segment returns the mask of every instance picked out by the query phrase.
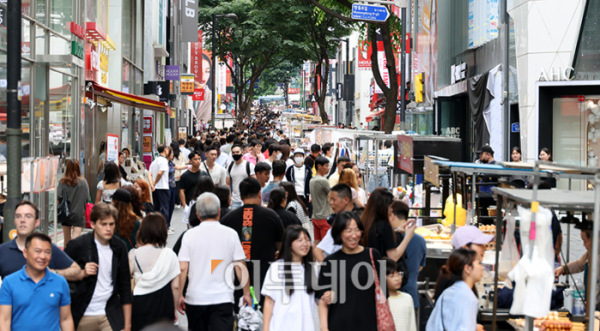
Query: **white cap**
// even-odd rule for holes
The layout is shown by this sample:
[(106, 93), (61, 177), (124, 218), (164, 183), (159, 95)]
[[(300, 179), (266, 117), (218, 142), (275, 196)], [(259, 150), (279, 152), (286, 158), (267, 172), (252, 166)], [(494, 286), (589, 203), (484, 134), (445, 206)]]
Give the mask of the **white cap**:
[(298, 148), (294, 150), (294, 155), (299, 153), (300, 154), (305, 155), (305, 151), (303, 149), (299, 148)]

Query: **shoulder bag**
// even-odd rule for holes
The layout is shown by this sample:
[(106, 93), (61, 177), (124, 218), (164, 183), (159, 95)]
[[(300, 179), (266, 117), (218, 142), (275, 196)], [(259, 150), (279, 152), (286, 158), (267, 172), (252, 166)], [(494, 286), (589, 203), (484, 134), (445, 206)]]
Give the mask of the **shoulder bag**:
[(396, 331), (395, 325), (388, 301), (386, 299), (386, 293), (382, 290), (380, 285), (376, 267), (374, 261), (372, 251), (374, 250), (370, 247), (370, 256), (374, 274), (375, 284), (377, 327), (377, 331)]
[(63, 220), (67, 220), (70, 216), (71, 214), (67, 199), (66, 190), (65, 184), (63, 184), (62, 194), (62, 198), (60, 202), (57, 207), (57, 213), (58, 219)]

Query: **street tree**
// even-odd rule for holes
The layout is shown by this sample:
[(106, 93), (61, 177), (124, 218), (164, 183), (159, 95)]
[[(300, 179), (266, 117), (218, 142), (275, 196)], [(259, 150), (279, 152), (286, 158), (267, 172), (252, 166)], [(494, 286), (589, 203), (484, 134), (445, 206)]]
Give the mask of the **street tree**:
[(383, 130), (388, 134), (392, 132), (394, 128), (398, 97), (398, 89), (399, 85), (394, 51), (400, 43), (400, 39), (401, 23), (399, 18), (394, 14), (389, 5), (387, 5), (390, 14), (390, 18), (384, 22), (379, 23), (373, 22), (367, 23), (350, 17), (353, 2), (349, 0), (306, 0), (311, 2), (320, 11), (320, 19), (324, 20), (329, 16), (333, 17), (343, 22), (356, 24), (360, 30), (366, 33), (372, 47), (376, 50), (377, 37), (380, 33), (383, 44), (386, 61), (386, 67), (389, 74), (389, 88), (384, 82), (382, 72), (380, 71), (377, 51), (372, 51), (371, 58), (372, 71), (375, 81), (382, 91), (385, 96), (386, 101)]

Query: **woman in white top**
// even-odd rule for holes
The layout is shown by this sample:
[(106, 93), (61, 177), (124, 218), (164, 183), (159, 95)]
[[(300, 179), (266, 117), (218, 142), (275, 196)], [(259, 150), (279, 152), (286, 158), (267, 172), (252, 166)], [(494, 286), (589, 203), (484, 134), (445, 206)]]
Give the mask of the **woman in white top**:
[(97, 193), (95, 203), (102, 201), (108, 203), (112, 203), (112, 196), (116, 190), (123, 186), (128, 186), (132, 184), (124, 180), (121, 176), (119, 168), (117, 164), (112, 161), (107, 161), (104, 167), (104, 175), (103, 180), (98, 182), (97, 187)]
[(430, 316), (426, 326), (426, 331), (464, 330), (467, 331), (478, 330), (476, 331), (484, 330), (482, 326), (477, 324), (478, 300), (474, 288), (475, 283), (481, 279), (483, 268), (480, 264), (478, 254), (473, 250), (461, 248), (453, 252), (446, 263), (441, 270), (443, 275), (436, 284), (434, 298), (436, 298), (435, 306)]
[(132, 331), (141, 330), (146, 326), (162, 320), (175, 321), (176, 317), (175, 309), (179, 294), (179, 279), (180, 269), (177, 255), (171, 249), (166, 247), (167, 237), (167, 229), (164, 217), (159, 213), (154, 212), (148, 214), (143, 220), (136, 237), (138, 248), (129, 251), (129, 257), (135, 284), (133, 291), (134, 298), (132, 306)]
[(266, 275), (261, 292), (265, 297), (263, 323), (263, 331), (314, 331), (314, 321), (313, 314), (315, 302), (315, 295), (312, 282), (316, 280), (316, 275), (311, 264), (313, 260), (311, 240), (307, 230), (299, 225), (290, 225), (285, 229), (283, 244), (278, 256), (278, 260), (272, 263)]

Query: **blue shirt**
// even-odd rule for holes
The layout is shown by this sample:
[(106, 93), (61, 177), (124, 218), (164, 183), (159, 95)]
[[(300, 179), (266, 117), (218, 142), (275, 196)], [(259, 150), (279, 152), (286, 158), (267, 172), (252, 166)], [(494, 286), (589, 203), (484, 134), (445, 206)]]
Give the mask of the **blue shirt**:
[[(414, 234), (406, 249), (406, 262), (408, 270), (408, 278), (407, 283), (401, 290), (407, 293), (412, 297), (415, 309), (420, 307), (418, 289), (417, 281), (420, 270), (421, 267), (425, 267), (426, 263), (426, 257), (427, 251), (425, 239), (418, 234)], [(396, 242), (401, 243), (403, 236)]]
[(268, 203), (270, 196), (270, 192), (274, 189), (278, 187), (280, 185), (281, 181), (271, 181), (273, 182), (269, 182), (262, 190), (262, 199), (263, 203)]
[(27, 275), (24, 265), (21, 270), (14, 273), (4, 278), (0, 291), (0, 305), (12, 306), (12, 315), (11, 330), (39, 330), (60, 331), (60, 307), (70, 305), (71, 301), (68, 283), (65, 278), (52, 272), (47, 268), (44, 277), (37, 284)]
[(442, 292), (442, 294), (438, 299), (426, 325), (426, 331), (442, 331), (446, 330), (459, 331), (474, 331), (477, 327), (478, 300), (470, 287), (463, 281), (459, 281), (454, 284)]
[[(27, 263), (22, 251), (18, 247), (15, 240), (11, 241), (0, 245), (0, 277), (4, 279), (7, 276), (23, 268)], [(73, 264), (73, 260), (56, 245), (52, 244), (52, 256), (48, 268), (53, 269), (61, 270), (69, 268)]]

